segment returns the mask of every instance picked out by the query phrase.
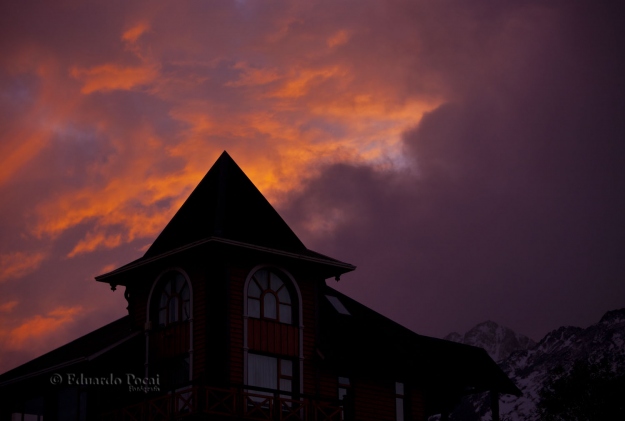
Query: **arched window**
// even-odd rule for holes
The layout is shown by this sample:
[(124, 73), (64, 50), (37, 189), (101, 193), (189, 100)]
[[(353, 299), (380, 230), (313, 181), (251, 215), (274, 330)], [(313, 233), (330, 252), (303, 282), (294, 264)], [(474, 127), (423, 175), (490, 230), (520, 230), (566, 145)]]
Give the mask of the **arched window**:
[(247, 292), (248, 308), (248, 316), (253, 318), (268, 319), (278, 321), (282, 323), (293, 324), (294, 320), (291, 292), (287, 285), (276, 271), (265, 269), (260, 269), (254, 273), (249, 283)]
[(293, 398), (302, 393), (303, 354), (302, 350), (303, 336), (301, 322), (301, 295), (296, 281), (286, 272), (277, 268), (265, 266), (253, 269), (248, 276), (244, 289), (245, 310), (244, 347), (245, 362), (244, 371), (244, 381), (256, 394), (274, 396), (268, 389), (280, 392), (280, 396)]
[(172, 271), (164, 275), (162, 282), (162, 287), (158, 303), (158, 323), (161, 328), (175, 322), (189, 320), (190, 316), (190, 292), (189, 287), (185, 278), (180, 272)]
[(192, 377), (193, 349), (192, 285), (185, 274), (180, 270), (172, 270), (165, 271), (154, 283), (150, 297), (148, 318), (152, 327), (146, 337), (146, 345), (148, 349), (146, 356), (146, 377), (149, 373), (160, 375), (161, 385), (166, 389), (176, 389), (186, 386)]

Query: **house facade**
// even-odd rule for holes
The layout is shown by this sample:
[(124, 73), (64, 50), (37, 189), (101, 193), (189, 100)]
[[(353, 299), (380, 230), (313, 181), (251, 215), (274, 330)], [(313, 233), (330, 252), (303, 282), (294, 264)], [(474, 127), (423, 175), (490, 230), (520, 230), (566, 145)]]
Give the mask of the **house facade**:
[(414, 333), (331, 288), (325, 280), (337, 279), (356, 267), (307, 249), (232, 159), (224, 152), (142, 258), (95, 278), (115, 291), (123, 289), (129, 315), (0, 376), (0, 420), (244, 420), (332, 420), (421, 421), (434, 414), (442, 414), (443, 420), (463, 395), (491, 391), (493, 419), (498, 419), (498, 395), (521, 393), (483, 350)]

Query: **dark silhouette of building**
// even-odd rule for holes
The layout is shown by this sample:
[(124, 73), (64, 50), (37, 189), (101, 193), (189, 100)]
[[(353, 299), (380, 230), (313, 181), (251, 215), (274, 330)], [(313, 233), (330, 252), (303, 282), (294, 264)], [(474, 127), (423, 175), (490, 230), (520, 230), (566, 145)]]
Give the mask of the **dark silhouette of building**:
[(99, 282), (109, 284), (113, 290), (123, 286), (128, 304), (128, 315), (0, 376), (1, 420), (160, 420), (183, 419), (238, 420), (423, 420), (432, 414), (447, 414), (464, 395), (490, 390), (495, 413), (498, 406), (498, 394), (521, 394), (483, 349), (418, 335), (327, 286), (326, 279), (336, 279), (356, 267), (307, 249), (232, 159), (225, 151), (141, 259), (95, 278)]

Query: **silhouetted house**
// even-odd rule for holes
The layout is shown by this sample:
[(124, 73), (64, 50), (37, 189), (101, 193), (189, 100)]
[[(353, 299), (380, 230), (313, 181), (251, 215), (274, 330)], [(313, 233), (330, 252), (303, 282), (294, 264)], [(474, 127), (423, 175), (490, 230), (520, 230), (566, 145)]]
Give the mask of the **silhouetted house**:
[(327, 286), (326, 279), (337, 278), (356, 267), (307, 249), (225, 151), (142, 258), (95, 278), (114, 289), (124, 286), (129, 315), (0, 376), (1, 420), (92, 420), (248, 419), (263, 420), (424, 420), (430, 414), (448, 413), (463, 395), (491, 390), (495, 407), (497, 394), (517, 394), (521, 393), (482, 349), (418, 335)]

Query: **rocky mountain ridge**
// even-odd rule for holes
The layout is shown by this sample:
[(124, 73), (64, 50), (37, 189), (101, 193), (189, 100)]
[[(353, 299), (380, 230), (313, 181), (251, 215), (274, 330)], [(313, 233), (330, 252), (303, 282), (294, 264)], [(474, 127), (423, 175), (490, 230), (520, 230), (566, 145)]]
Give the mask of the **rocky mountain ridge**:
[(499, 325), (492, 321), (485, 321), (473, 327), (463, 335), (454, 332), (446, 336), (444, 339), (452, 341), (479, 347), (484, 348), (491, 357), (497, 362), (502, 361), (508, 357), (511, 353), (518, 350), (531, 348), (536, 345), (534, 341), (526, 336), (516, 333), (512, 329)]
[[(619, 380), (616, 384), (621, 385), (625, 376), (625, 308), (607, 312), (599, 322), (586, 328), (567, 326), (561, 327), (550, 332), (535, 345), (529, 339), (493, 322), (485, 322), (478, 325), (462, 336), (456, 333), (449, 334), (446, 339), (483, 347), (522, 391), (522, 397), (501, 396), (501, 419), (507, 421), (540, 421), (539, 402), (544, 402), (546, 386), (552, 387), (561, 379), (566, 380), (577, 367), (590, 367), (588, 375), (593, 378), (599, 376)], [(491, 419), (487, 396), (472, 396), (462, 403), (452, 415), (450, 419), (475, 420), (486, 421)], [(598, 367), (607, 367), (600, 374), (591, 371), (598, 371)]]

